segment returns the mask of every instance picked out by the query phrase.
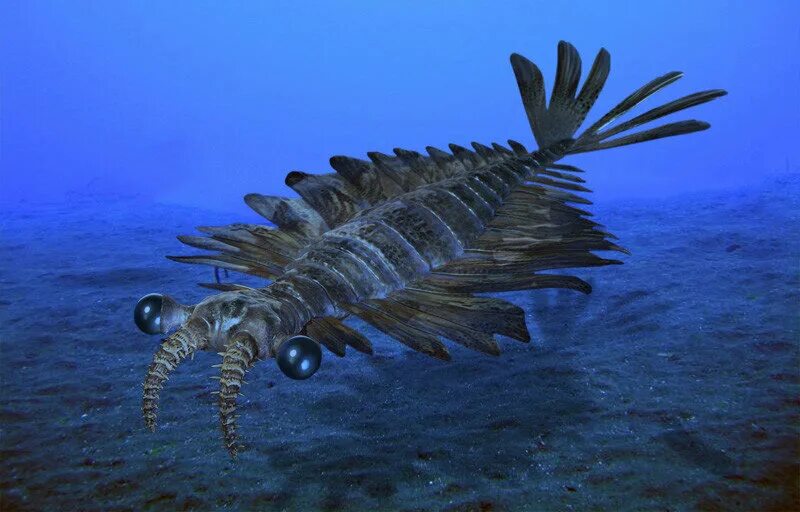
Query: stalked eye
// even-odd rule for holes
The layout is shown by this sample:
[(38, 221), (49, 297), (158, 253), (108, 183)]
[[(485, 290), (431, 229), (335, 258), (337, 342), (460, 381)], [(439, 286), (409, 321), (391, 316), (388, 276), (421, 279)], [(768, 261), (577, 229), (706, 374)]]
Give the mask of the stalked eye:
[(276, 359), (279, 367), (284, 374), (292, 379), (301, 380), (311, 377), (319, 368), (321, 361), (322, 353), (319, 344), (311, 338), (303, 335), (297, 335), (283, 342), (278, 351)]
[(134, 320), (138, 328), (143, 332), (147, 334), (157, 334), (161, 332), (161, 316), (164, 299), (162, 295), (153, 293), (142, 297), (137, 303), (134, 310)]

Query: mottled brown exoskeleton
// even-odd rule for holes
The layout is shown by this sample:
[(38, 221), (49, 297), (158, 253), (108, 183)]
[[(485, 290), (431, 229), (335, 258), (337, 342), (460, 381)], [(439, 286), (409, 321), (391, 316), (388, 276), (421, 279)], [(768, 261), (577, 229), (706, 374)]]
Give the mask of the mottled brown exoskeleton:
[(509, 146), (472, 144), (475, 151), (450, 144), (451, 154), (428, 146), (426, 154), (395, 148), (395, 156), (368, 152), (369, 161), (335, 155), (330, 161), (335, 173), (313, 175), (291, 171), (285, 183), (300, 195), (297, 199), (251, 194), (244, 197), (247, 204), (278, 227), (240, 224), (198, 228), (209, 237), (179, 236), (185, 244), (216, 253), (172, 258), (176, 261), (211, 265), (271, 279), (271, 285), (257, 289), (220, 283), (204, 285), (222, 291), (193, 306), (183, 306), (165, 295), (148, 295), (136, 305), (135, 320), (148, 333), (176, 331), (165, 339), (155, 355), (144, 382), (143, 414), (147, 427), (155, 429), (158, 395), (171, 370), (196, 350), (212, 350), (222, 355), (219, 397), (219, 415), (226, 448), (234, 457), (238, 449), (235, 418), (236, 400), (246, 372), (259, 360), (275, 357), (281, 370), (292, 378), (306, 378), (315, 372), (321, 360), (320, 344), (342, 357), (346, 346), (372, 354), (371, 343), (341, 320), (353, 314), (413, 349), (446, 361), (450, 356), (440, 337), (491, 355), (499, 355), (496, 333), (525, 342), (530, 340), (522, 309), (506, 301), (472, 295), (476, 293), (559, 287), (589, 293), (589, 284), (573, 276), (539, 273), (546, 270), (607, 265), (621, 262), (597, 256), (594, 251), (625, 251), (582, 210), (570, 205), (591, 203), (572, 192), (588, 192), (576, 167), (554, 163), (566, 155), (615, 147), (703, 130), (710, 125), (693, 119), (628, 133), (643, 124), (726, 94), (721, 90), (702, 91), (660, 106), (613, 127), (607, 126), (646, 98), (682, 76), (671, 71), (641, 87), (578, 136), (574, 136), (607, 80), (611, 56), (602, 48), (578, 92), (582, 61), (571, 44), (560, 42), (555, 83), (548, 105), (541, 71), (523, 56), (512, 54), (511, 62), (529, 121), (539, 149), (530, 153), (522, 144), (509, 140)]

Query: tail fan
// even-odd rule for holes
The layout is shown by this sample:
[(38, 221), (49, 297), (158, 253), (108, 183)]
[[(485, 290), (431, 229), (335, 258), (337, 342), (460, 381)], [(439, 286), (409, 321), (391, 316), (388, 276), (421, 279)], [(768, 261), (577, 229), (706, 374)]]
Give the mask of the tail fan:
[[(575, 48), (567, 42), (561, 41), (558, 47), (558, 60), (556, 78), (548, 107), (546, 103), (543, 75), (537, 66), (521, 55), (512, 54), (511, 62), (528, 119), (539, 148), (547, 148), (563, 141), (572, 139), (596, 100), (608, 76), (610, 68), (610, 55), (605, 49), (601, 49), (580, 92), (576, 95), (581, 69), (581, 60)], [(634, 128), (688, 108), (705, 103), (726, 94), (725, 90), (717, 89), (691, 94), (653, 109), (613, 127), (607, 127), (647, 98), (680, 78), (682, 73), (670, 72), (649, 82), (631, 94), (587, 129), (570, 144), (566, 154), (572, 154), (611, 148), (704, 130), (711, 126), (706, 122), (691, 120), (675, 122), (637, 132), (629, 133)]]

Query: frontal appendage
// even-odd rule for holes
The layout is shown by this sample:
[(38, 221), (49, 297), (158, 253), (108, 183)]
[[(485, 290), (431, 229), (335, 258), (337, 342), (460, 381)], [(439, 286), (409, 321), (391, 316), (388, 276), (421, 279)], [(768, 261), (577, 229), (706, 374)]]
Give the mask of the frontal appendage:
[[(264, 291), (241, 290), (210, 297), (193, 307), (179, 305), (169, 297), (151, 294), (142, 298), (136, 308), (135, 317), (142, 331), (153, 334), (152, 329), (156, 325), (162, 332), (179, 324), (178, 329), (163, 340), (155, 354), (145, 377), (142, 408), (145, 425), (151, 431), (155, 430), (160, 392), (172, 371), (184, 360), (200, 350), (216, 351), (222, 356), (222, 364), (215, 365), (219, 370), (218, 410), (224, 445), (234, 458), (241, 448), (237, 440), (237, 400), (246, 374), (260, 358), (268, 358), (278, 353), (278, 366), (290, 377), (295, 379), (311, 377), (319, 367), (321, 356), (318, 344), (306, 336), (285, 336), (283, 328), (295, 326), (297, 320), (305, 317), (301, 314), (289, 315), (284, 304), (276, 309), (277, 300)], [(281, 322), (279, 314), (288, 319)]]

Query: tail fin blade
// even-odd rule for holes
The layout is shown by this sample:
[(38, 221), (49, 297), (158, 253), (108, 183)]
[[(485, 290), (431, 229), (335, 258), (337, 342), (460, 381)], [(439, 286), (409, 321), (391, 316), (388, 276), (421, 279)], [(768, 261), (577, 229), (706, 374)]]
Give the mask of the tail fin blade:
[[(672, 114), (710, 101), (726, 94), (725, 90), (715, 89), (691, 94), (657, 107), (610, 128), (605, 128), (633, 109), (641, 102), (682, 77), (682, 72), (674, 71), (655, 78), (629, 95), (577, 137), (575, 135), (598, 97), (607, 79), (610, 69), (610, 54), (604, 49), (600, 50), (582, 87), (576, 97), (581, 73), (581, 60), (576, 50), (571, 44), (561, 41), (558, 46), (558, 57), (556, 77), (549, 104), (546, 100), (542, 73), (535, 64), (518, 54), (512, 54), (511, 61), (527, 116), (542, 157), (551, 163), (565, 155), (616, 147), (704, 130), (710, 126), (706, 123), (694, 120), (675, 122), (629, 134), (632, 129)], [(509, 141), (515, 154), (523, 157), (528, 154), (520, 144)]]
[(679, 71), (672, 71), (653, 80), (652, 80), (633, 92), (605, 115), (598, 120), (583, 132), (580, 138), (586, 138), (590, 137), (607, 126), (619, 117), (646, 99), (678, 79), (684, 75)]
[(558, 54), (556, 78), (553, 88), (549, 109), (552, 110), (554, 106), (563, 108), (568, 106), (574, 100), (580, 78), (582, 63), (579, 55), (576, 49), (570, 44), (564, 41), (560, 41), (558, 45)]
[(530, 126), (539, 147), (546, 148), (565, 140), (571, 139), (584, 120), (604, 85), (610, 69), (610, 57), (606, 49), (601, 49), (595, 59), (587, 79), (576, 97), (581, 75), (582, 62), (577, 50), (569, 43), (561, 41), (558, 46), (557, 70), (549, 105), (547, 105), (542, 74), (536, 65), (518, 54), (512, 54), (511, 61)]
[(602, 48), (597, 55), (587, 78), (576, 100), (577, 105), (581, 108), (582, 114), (575, 129), (583, 122), (590, 109), (594, 104), (604, 86), (610, 72), (610, 55), (608, 51)]
[(539, 121), (545, 126), (544, 130), (547, 135), (548, 145), (559, 140), (570, 139), (581, 124), (581, 116), (580, 107), (576, 102), (575, 97), (580, 78), (582, 64), (578, 52), (571, 44), (561, 41), (558, 46), (558, 56), (556, 77), (546, 116)]
[(716, 89), (696, 93), (683, 97), (648, 111), (642, 114), (605, 131), (598, 133), (592, 138), (596, 140), (603, 140), (649, 122), (682, 110), (708, 102), (714, 99), (727, 94), (724, 90)]
[(546, 108), (546, 103), (543, 74), (535, 64), (521, 55), (514, 53), (510, 58), (512, 66), (518, 86), (525, 111), (532, 131), (536, 140), (540, 147), (544, 147), (545, 137), (538, 120), (545, 118)]
[(672, 123), (610, 140), (593, 142), (570, 149), (568, 154), (572, 154), (606, 149), (628, 145), (673, 136), (691, 133), (707, 129), (711, 126), (706, 122), (694, 120), (690, 120)]

